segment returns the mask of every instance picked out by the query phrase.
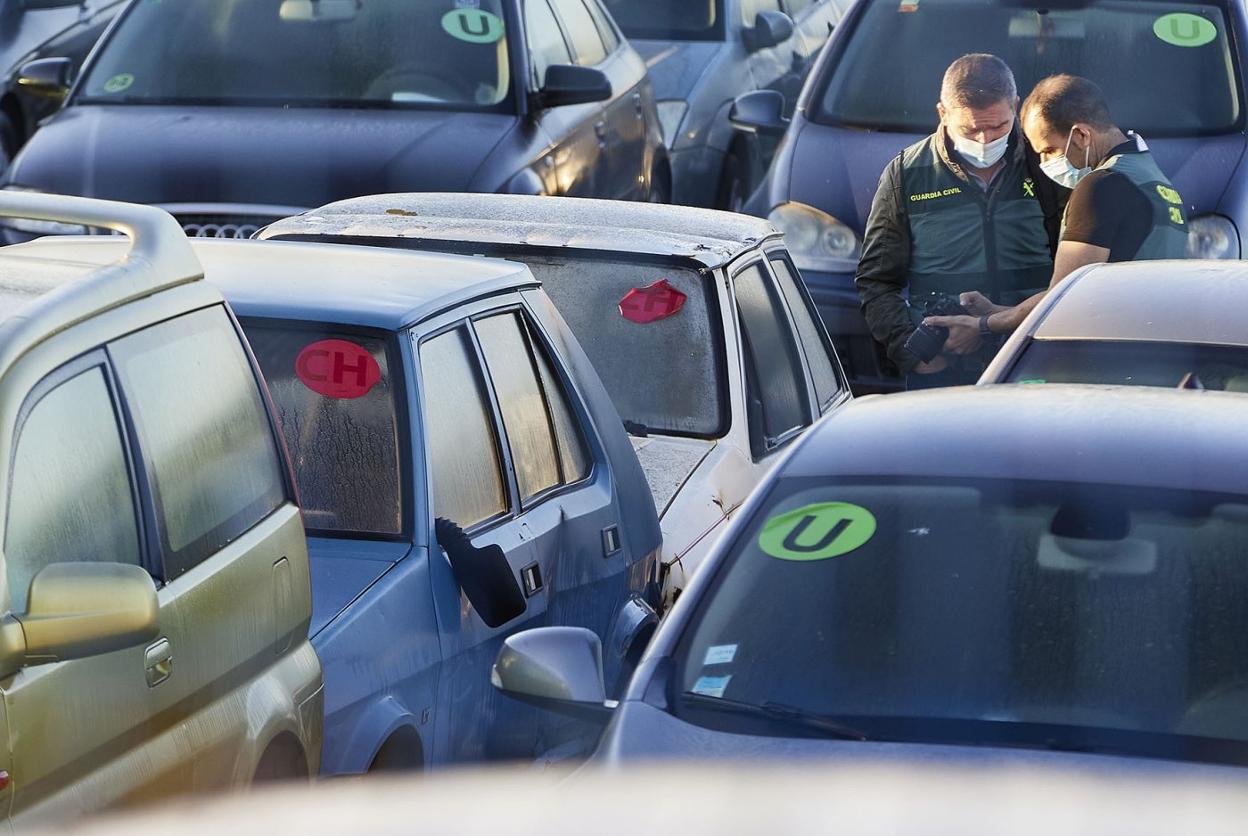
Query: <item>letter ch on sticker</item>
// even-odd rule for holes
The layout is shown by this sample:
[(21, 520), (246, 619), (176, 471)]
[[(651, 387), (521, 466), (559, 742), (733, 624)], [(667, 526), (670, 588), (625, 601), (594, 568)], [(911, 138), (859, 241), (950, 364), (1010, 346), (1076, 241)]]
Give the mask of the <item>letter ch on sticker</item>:
[(871, 512), (861, 506), (840, 502), (828, 502), (809, 505), (771, 518), (763, 526), (758, 542), (760, 549), (771, 557), (792, 561), (817, 561), (845, 555), (867, 543), (876, 533), (876, 521)]

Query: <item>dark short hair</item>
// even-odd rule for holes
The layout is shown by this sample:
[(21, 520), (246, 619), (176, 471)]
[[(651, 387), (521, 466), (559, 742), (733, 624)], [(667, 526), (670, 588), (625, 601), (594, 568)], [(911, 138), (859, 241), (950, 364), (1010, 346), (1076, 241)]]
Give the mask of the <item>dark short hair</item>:
[(1099, 86), (1087, 79), (1077, 76), (1063, 74), (1048, 77), (1039, 82), (1026, 99), (1022, 108), (1024, 118), (1033, 111), (1052, 132), (1067, 134), (1076, 123), (1088, 124), (1098, 130), (1106, 130), (1113, 127), (1107, 100)]
[(947, 107), (967, 107), (978, 109), (989, 107), (1006, 100), (1012, 108), (1018, 95), (1014, 76), (1008, 65), (1001, 59), (991, 54), (976, 53), (962, 56), (953, 62), (946, 71), (943, 77), (940, 100)]

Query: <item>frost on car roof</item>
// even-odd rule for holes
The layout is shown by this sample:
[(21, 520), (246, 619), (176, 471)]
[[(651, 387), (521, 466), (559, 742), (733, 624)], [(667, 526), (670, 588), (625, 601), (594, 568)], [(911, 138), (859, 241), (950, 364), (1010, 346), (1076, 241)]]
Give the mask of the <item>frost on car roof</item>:
[(414, 193), (369, 196), (339, 201), (272, 224), (259, 235), (267, 239), (286, 236), (324, 235), (422, 239), (606, 250), (691, 258), (708, 267), (719, 266), (767, 238), (781, 234), (767, 221), (740, 214), (690, 207), (580, 198), (482, 194)]
[(79, 262), (26, 257), (3, 252), (0, 256), (0, 322), (16, 316), (36, 300), (65, 283), (82, 279), (98, 268), (96, 264)]

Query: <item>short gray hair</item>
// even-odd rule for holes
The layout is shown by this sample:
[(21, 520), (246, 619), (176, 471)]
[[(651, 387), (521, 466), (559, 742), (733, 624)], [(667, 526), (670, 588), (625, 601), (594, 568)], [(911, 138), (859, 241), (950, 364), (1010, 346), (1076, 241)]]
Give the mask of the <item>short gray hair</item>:
[(989, 107), (1005, 100), (1012, 108), (1018, 97), (1016, 81), (1008, 65), (1002, 59), (990, 54), (976, 53), (962, 56), (950, 65), (943, 78), (940, 101), (947, 107), (966, 107), (977, 109)]

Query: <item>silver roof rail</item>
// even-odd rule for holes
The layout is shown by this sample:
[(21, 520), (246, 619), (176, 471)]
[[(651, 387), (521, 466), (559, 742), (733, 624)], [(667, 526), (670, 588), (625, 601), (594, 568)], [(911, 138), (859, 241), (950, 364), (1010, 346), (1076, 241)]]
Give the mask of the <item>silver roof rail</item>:
[[(169, 213), (151, 206), (89, 198), (0, 189), (0, 218), (22, 218), (110, 229), (128, 237), (131, 245), (120, 258), (46, 294), (17, 316), (21, 324), (11, 322), (0, 348), (0, 374), (19, 355), (49, 336), (96, 315), (157, 292), (201, 279), (204, 272), (190, 243), (178, 222)], [(0, 258), (6, 254), (0, 246)]]

